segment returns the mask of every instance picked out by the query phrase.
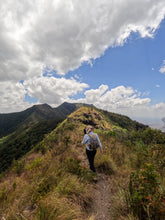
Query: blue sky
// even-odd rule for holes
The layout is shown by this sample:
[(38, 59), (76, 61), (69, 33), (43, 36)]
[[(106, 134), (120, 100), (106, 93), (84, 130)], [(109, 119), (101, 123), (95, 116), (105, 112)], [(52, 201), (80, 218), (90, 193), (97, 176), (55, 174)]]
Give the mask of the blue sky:
[[(79, 68), (68, 73), (67, 77), (78, 75), (82, 80), (82, 81), (90, 85), (91, 88), (97, 88), (101, 84), (108, 84), (112, 88), (119, 86), (119, 85), (130, 86), (139, 91), (145, 96), (150, 97), (153, 105), (160, 102), (165, 102), (165, 76), (159, 71), (165, 56), (165, 19), (161, 23), (159, 28), (154, 35), (153, 38), (145, 37), (147, 38), (142, 38), (137, 34), (132, 33), (125, 44), (121, 46), (110, 48), (105, 51), (104, 55), (93, 61), (92, 65), (85, 63)], [(81, 93), (75, 97), (77, 98), (81, 96)]]
[(86, 0), (82, 1), (72, 0), (41, 0), (17, 1), (17, 0), (1, 2), (0, 43), (0, 99), (1, 103), (0, 108), (1, 113), (21, 111), (35, 104), (47, 103), (53, 107), (56, 107), (64, 102), (80, 102), (92, 104), (99, 108), (126, 115), (134, 119), (157, 128), (162, 128), (162, 118), (165, 117), (165, 101), (164, 97), (165, 71), (165, 4), (164, 0), (128, 0), (114, 1)]

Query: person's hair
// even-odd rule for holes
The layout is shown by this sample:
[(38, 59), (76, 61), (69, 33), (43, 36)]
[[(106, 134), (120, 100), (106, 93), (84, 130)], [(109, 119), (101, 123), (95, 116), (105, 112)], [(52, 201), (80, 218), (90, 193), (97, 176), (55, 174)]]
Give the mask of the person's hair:
[(86, 129), (86, 133), (88, 134), (91, 130), (92, 132), (93, 127), (90, 125), (88, 125)]

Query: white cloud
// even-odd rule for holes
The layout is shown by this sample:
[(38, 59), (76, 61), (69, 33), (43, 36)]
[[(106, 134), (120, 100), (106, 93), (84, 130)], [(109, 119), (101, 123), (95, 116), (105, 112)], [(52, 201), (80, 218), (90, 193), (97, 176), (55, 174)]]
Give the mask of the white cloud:
[(150, 91), (144, 91), (146, 92), (141, 93), (143, 94), (139, 93), (139, 97), (141, 94), (141, 97), (146, 97), (150, 95)]
[(1, 87), (0, 94), (0, 104), (1, 102), (0, 108), (0, 112), (5, 112), (3, 113), (18, 111), (22, 110), (30, 106), (30, 103), (24, 103), (24, 99), (25, 97), (26, 91), (24, 87), (21, 83), (5, 82), (0, 82), (0, 89)]
[(65, 79), (64, 77), (60, 78), (48, 77), (38, 77), (24, 81), (23, 85), (24, 85), (26, 89), (29, 96), (37, 98), (39, 103), (47, 103), (51, 105), (56, 106), (63, 103), (64, 101), (68, 101), (70, 96), (76, 95), (78, 92), (82, 92), (84, 89), (88, 88), (88, 85), (84, 83), (79, 82), (74, 79)]
[(108, 47), (123, 44), (132, 31), (140, 33), (141, 37), (152, 37), (154, 32), (158, 27), (165, 14), (165, 7), (164, 0), (151, 0), (147, 1), (141, 0), (123, 0), (119, 1), (99, 0), (84, 1), (70, 0), (66, 1), (48, 0), (31, 0), (27, 1), (23, 0), (1, 1), (1, 17), (0, 26), (1, 30), (0, 41), (1, 52), (0, 57), (0, 80), (6, 80), (11, 79), (18, 80), (26, 79), (33, 76), (41, 76), (44, 65), (56, 70), (59, 74), (63, 74), (78, 67), (84, 62), (88, 62), (101, 56)]
[(101, 85), (99, 88), (94, 90), (94, 89), (89, 90), (85, 92), (86, 99), (84, 100), (85, 102), (93, 104), (94, 103), (98, 100), (98, 102), (100, 98), (108, 88), (108, 86), (106, 85)]
[(162, 65), (159, 71), (163, 74), (165, 74), (165, 60), (164, 60)]
[[(101, 85), (98, 89), (94, 90), (88, 90), (85, 92), (86, 98), (77, 100), (78, 102), (82, 102), (90, 104), (94, 104), (96, 107), (112, 112), (114, 112), (126, 115), (132, 118), (133, 119), (143, 122), (143, 124), (146, 120), (148, 124), (152, 124), (153, 121), (159, 117), (159, 118), (163, 118), (165, 114), (165, 103), (159, 103), (155, 105), (152, 105), (151, 102), (150, 98), (142, 98), (142, 94), (130, 87), (119, 86), (115, 88), (109, 90), (107, 85)], [(160, 122), (159, 125), (160, 127)]]
[(156, 88), (159, 88), (161, 86), (158, 84), (157, 83)]
[(84, 102), (89, 104), (93, 104), (97, 107), (103, 109), (113, 112), (117, 112), (131, 116), (132, 112), (136, 109), (142, 108), (146, 108), (150, 102), (150, 98), (140, 98), (139, 95), (138, 91), (134, 90), (130, 87), (119, 86), (115, 88), (109, 90), (107, 85), (102, 85), (97, 89), (93, 90), (87, 90), (85, 93), (86, 97), (83, 99), (77, 100), (80, 102)]
[(34, 104), (44, 103), (48, 103), (52, 106), (57, 106), (61, 104), (65, 101), (69, 101), (72, 96), (77, 94), (83, 92), (83, 90), (89, 87), (86, 83), (83, 83), (79, 82), (72, 78), (71, 79), (67, 79), (63, 77), (62, 78), (48, 77), (33, 77), (33, 78), (26, 80), (23, 82), (16, 83), (8, 81), (4, 82), (0, 82), (0, 101), (1, 103), (0, 108), (0, 112), (4, 113), (23, 110), (33, 105), (33, 103), (29, 103), (27, 100), (25, 103), (25, 98), (26, 94), (31, 97), (36, 99), (39, 101), (38, 102)]

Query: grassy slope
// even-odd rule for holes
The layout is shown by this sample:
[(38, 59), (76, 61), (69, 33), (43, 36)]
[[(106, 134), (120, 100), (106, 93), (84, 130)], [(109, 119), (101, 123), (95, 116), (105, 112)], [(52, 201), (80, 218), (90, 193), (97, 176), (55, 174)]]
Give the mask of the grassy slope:
[[(94, 187), (93, 176), (88, 170), (83, 161), (86, 157), (84, 148), (81, 144), (83, 136), (83, 130), (87, 124), (93, 124), (99, 136), (104, 148), (104, 155), (97, 154), (95, 163), (98, 171), (113, 177), (111, 184), (113, 184), (114, 196), (111, 212), (113, 213), (114, 219), (128, 219), (129, 211), (124, 196), (123, 189), (127, 189), (131, 171), (137, 169), (143, 162), (150, 162), (152, 156), (146, 155), (142, 155), (141, 146), (137, 145), (137, 140), (134, 135), (129, 138), (130, 133), (116, 124), (115, 125), (107, 119), (107, 115), (93, 108), (82, 107), (74, 112), (53, 131), (41, 142), (37, 145), (33, 151), (20, 160), (14, 163), (11, 170), (2, 179), (0, 185), (0, 217), (4, 217), (7, 219), (57, 219), (91, 219), (88, 215), (88, 210), (90, 206), (92, 198), (92, 188)], [(156, 154), (153, 162), (156, 164)], [(156, 170), (160, 170), (159, 165)], [(159, 146), (164, 154), (163, 149)]]
[(29, 125), (24, 126), (24, 128), (21, 127), (11, 134), (1, 139), (0, 140), (0, 173), (5, 171), (5, 170), (9, 168), (13, 160), (14, 159), (18, 159), (29, 151), (39, 142), (43, 139), (45, 135), (54, 129), (60, 121), (56, 120), (46, 120), (48, 121), (44, 121), (33, 123)]
[(76, 104), (64, 103), (56, 108), (52, 108), (46, 104), (40, 105), (36, 105), (24, 111), (16, 113), (6, 114), (0, 114), (0, 136), (4, 136), (2, 135), (7, 134), (9, 135), (0, 139), (0, 173), (6, 171), (10, 166), (13, 160), (14, 159), (18, 159), (32, 149), (34, 145), (35, 145), (43, 139), (45, 134), (46, 134), (53, 130), (57, 125), (57, 124), (63, 120), (72, 112), (77, 108)]

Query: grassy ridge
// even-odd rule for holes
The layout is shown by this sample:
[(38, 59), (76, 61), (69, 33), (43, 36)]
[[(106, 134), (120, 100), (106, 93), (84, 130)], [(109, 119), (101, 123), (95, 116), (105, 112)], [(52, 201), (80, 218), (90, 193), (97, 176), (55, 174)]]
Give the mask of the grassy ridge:
[(89, 212), (90, 207), (92, 200), (92, 190), (94, 186), (94, 176), (87, 168), (83, 162), (86, 157), (84, 148), (81, 144), (83, 136), (83, 130), (87, 124), (92, 124), (99, 135), (104, 151), (103, 155), (97, 153), (95, 162), (97, 171), (111, 177), (111, 181), (113, 192), (110, 196), (113, 197), (110, 213), (112, 219), (133, 219), (163, 219), (165, 211), (164, 200), (165, 178), (164, 174), (165, 156), (165, 135), (160, 131), (139, 126), (138, 130), (136, 125), (134, 129), (130, 130), (131, 125), (126, 128), (118, 123), (109, 118), (108, 113), (94, 108), (86, 107), (82, 107), (73, 113), (39, 143), (35, 146), (31, 152), (20, 160), (13, 161), (12, 169), (1, 179), (0, 188), (0, 218), (4, 217), (7, 219), (63, 219), (93, 219)]

